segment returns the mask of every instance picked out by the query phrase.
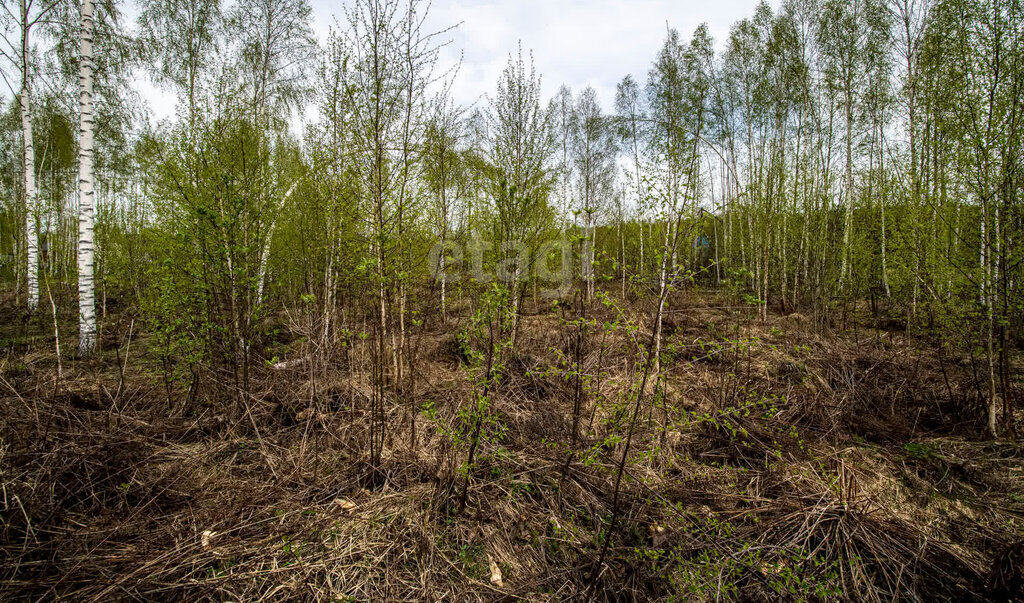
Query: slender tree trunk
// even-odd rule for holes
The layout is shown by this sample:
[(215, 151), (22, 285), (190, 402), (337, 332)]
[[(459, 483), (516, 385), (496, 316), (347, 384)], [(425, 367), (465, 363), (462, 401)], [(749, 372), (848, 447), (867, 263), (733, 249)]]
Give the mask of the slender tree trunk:
[(879, 123), (879, 172), (880, 184), (878, 193), (881, 218), (881, 259), (882, 281), (885, 294), (887, 298), (891, 297), (891, 291), (888, 277), (887, 254), (886, 213), (886, 194), (887, 192), (884, 156), (884, 133), (883, 126)]
[(588, 290), (587, 301), (591, 300), (594, 296), (595, 274), (596, 232), (596, 224), (593, 223), (593, 218), (588, 218), (591, 223), (590, 230), (590, 237), (589, 248), (587, 254), (589, 265), (587, 277)]
[(285, 193), (280, 202), (274, 210), (274, 214), (271, 219), (264, 243), (261, 250), (257, 281), (257, 304), (262, 306), (264, 295), (268, 262), (274, 230), (275, 230), (277, 217), (284, 210), (284, 205), (290, 197), (303, 177), (301, 175), (289, 188)]
[(846, 93), (845, 107), (846, 115), (846, 208), (844, 222), (842, 265), (840, 277), (840, 289), (842, 289), (848, 275), (851, 246), (851, 236), (853, 213), (854, 194), (853, 179), (853, 113), (851, 84), (846, 82)]
[(88, 356), (94, 351), (96, 340), (95, 286), (94, 281), (94, 236), (95, 198), (93, 184), (93, 42), (95, 0), (81, 0), (80, 61), (79, 75), (80, 91), (79, 187), (78, 271), (79, 309), (79, 356)]
[(623, 300), (625, 300), (626, 268), (626, 256), (624, 230), (624, 208), (622, 207), (624, 195), (619, 197), (618, 220), (617, 228), (620, 247), (620, 263), (621, 285), (621, 295)]
[(441, 310), (443, 323), (447, 323), (447, 308), (446, 287), (447, 275), (445, 274), (446, 264), (445, 248), (446, 240), (444, 231), (441, 238), (441, 251), (439, 255), (439, 265), (435, 277), (440, 276)]
[(25, 200), (26, 208), (26, 251), (27, 309), (32, 313), (38, 308), (39, 298), (39, 259), (36, 221), (37, 205), (37, 195), (35, 175), (32, 115), (32, 97), (30, 63), (30, 44), (29, 37), (30, 29), (27, 0), (20, 2), (22, 36), (21, 57), (22, 85), (20, 101), (23, 136)]

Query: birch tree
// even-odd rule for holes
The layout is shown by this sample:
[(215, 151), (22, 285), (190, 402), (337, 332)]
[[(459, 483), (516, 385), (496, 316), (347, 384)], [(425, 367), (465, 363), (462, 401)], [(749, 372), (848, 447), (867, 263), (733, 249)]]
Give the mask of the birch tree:
[(143, 44), (149, 49), (157, 82), (168, 84), (183, 92), (190, 122), (194, 122), (205, 76), (211, 65), (218, 49), (218, 37), (223, 28), (223, 23), (220, 0), (139, 0), (139, 21)]
[(24, 156), (24, 179), (26, 212), (27, 290), (27, 304), (29, 312), (34, 312), (38, 308), (39, 296), (38, 271), (39, 267), (36, 216), (37, 208), (37, 193), (36, 189), (32, 121), (32, 79), (30, 63), (30, 34), (33, 23), (29, 16), (29, 0), (21, 0), (21, 44), (20, 55), (22, 82), (20, 99)]
[(628, 172), (632, 179), (636, 217), (638, 224), (637, 234), (639, 246), (638, 261), (636, 265), (636, 275), (642, 279), (644, 275), (645, 238), (644, 229), (645, 215), (643, 211), (643, 200), (641, 192), (641, 157), (645, 116), (642, 107), (643, 98), (636, 80), (628, 74), (617, 84), (615, 100), (616, 115), (620, 140), (626, 149), (632, 164)]
[(39, 256), (37, 223), (38, 201), (33, 130), (34, 105), (33, 98), (35, 74), (32, 59), (32, 34), (35, 28), (49, 24), (61, 0), (40, 1), (32, 0), (17, 0), (17, 12), (7, 3), (3, 3), (4, 19), (4, 45), (0, 54), (4, 60), (16, 68), (21, 80), (19, 89), (15, 91), (13, 82), (8, 79), (7, 71), (2, 72), (6, 84), (19, 98), (22, 133), (23, 180), (25, 205), (25, 218), (27, 305), (28, 311), (33, 312), (39, 307)]
[(497, 246), (501, 264), (512, 283), (513, 324), (511, 328), (513, 345), (520, 315), (522, 299), (526, 289), (527, 264), (532, 264), (540, 241), (540, 234), (552, 219), (549, 197), (552, 186), (549, 162), (552, 152), (552, 138), (550, 128), (550, 115), (540, 104), (541, 82), (531, 60), (528, 67), (520, 48), (518, 56), (510, 56), (498, 83), (497, 95), (491, 98), (487, 121), (488, 147), (485, 153), (488, 173), (487, 186), (496, 215)]
[(694, 123), (701, 123), (702, 108), (688, 103), (686, 48), (676, 29), (670, 29), (649, 73), (647, 89), (650, 125), (650, 154), (655, 158), (647, 193), (655, 201), (656, 215), (662, 227), (659, 258), (659, 306), (654, 327), (653, 374), (658, 374), (660, 366), (663, 306), (666, 300), (666, 292), (672, 286), (676, 272), (680, 224), (688, 207), (688, 186), (692, 184), (695, 145), (699, 139), (699, 128), (689, 129)]
[(79, 337), (79, 355), (87, 356), (94, 350), (96, 339), (95, 284), (94, 279), (94, 225), (95, 215), (93, 169), (94, 133), (93, 110), (93, 45), (95, 0), (82, 0), (80, 7), (79, 119), (79, 184), (78, 189), (79, 211), (78, 246)]
[(439, 49), (436, 32), (428, 32), (423, 25), (427, 4), (419, 1), (381, 0), (360, 0), (347, 12), (347, 27), (336, 41), (345, 51), (337, 55), (337, 80), (342, 91), (352, 136), (352, 149), (361, 160), (353, 162), (368, 256), (363, 266), (372, 268), (375, 302), (373, 385), (370, 416), (369, 461), (373, 480), (377, 479), (387, 428), (385, 405), (388, 395), (397, 395), (402, 376), (405, 333), (405, 279), (408, 275), (403, 238), (414, 200), (413, 184), (418, 176), (416, 161), (425, 134), (427, 86), (432, 79)]
[[(1020, 159), (1024, 154), (1024, 135), (1019, 117), (1024, 114), (1024, 50), (1019, 43), (1024, 32), (1024, 10), (1014, 0), (987, 0), (980, 2), (945, 0), (934, 5), (922, 66), (935, 75), (928, 91), (929, 103), (934, 106), (935, 131), (951, 141), (950, 167), (967, 192), (980, 219), (976, 227), (981, 270), (971, 270), (983, 320), (982, 341), (986, 362), (986, 425), (993, 438), (1002, 433), (1012, 436), (1012, 392), (1008, 352), (1008, 327), (1014, 313), (1020, 313), (1020, 296), (1011, 284), (1024, 260), (1015, 242), (1019, 236)], [(969, 268), (950, 258), (954, 268), (965, 273)], [(939, 195), (932, 191), (931, 205), (937, 204)]]
[(573, 155), (576, 177), (576, 187), (579, 200), (579, 211), (583, 218), (583, 237), (586, 242), (583, 246), (585, 252), (581, 255), (588, 299), (594, 296), (594, 260), (598, 213), (611, 197), (614, 182), (616, 149), (610, 122), (602, 113), (595, 90), (588, 86), (581, 93), (576, 103), (577, 126), (573, 143)]
[[(286, 127), (286, 119), (291, 110), (299, 108), (309, 93), (309, 72), (317, 46), (310, 26), (311, 8), (307, 0), (241, 0), (231, 12), (229, 20), (232, 37), (238, 41), (237, 58), (241, 75), (239, 86), (248, 91), (257, 123), (268, 130), (279, 130)], [(289, 171), (271, 163), (276, 154), (271, 152), (264, 167), (268, 171), (267, 184), (280, 180), (264, 192), (271, 208), (266, 217), (268, 223), (266, 240), (262, 243), (256, 305), (262, 305), (270, 251), (278, 216), (298, 184), (297, 180), (284, 180)]]
[(571, 153), (574, 133), (577, 127), (573, 95), (572, 91), (567, 85), (562, 85), (550, 102), (548, 108), (554, 140), (556, 161), (558, 209), (561, 213), (564, 220), (568, 220), (572, 210), (572, 181), (574, 170)]
[(433, 223), (438, 239), (439, 252), (436, 265), (432, 266), (435, 280), (439, 281), (440, 288), (442, 321), (447, 319), (447, 284), (449, 277), (446, 273), (448, 257), (448, 246), (452, 240), (456, 217), (455, 206), (465, 184), (465, 163), (460, 147), (463, 136), (463, 126), (459, 110), (444, 99), (436, 102), (436, 113), (427, 125), (424, 148), (424, 181), (433, 202), (426, 212)]
[(852, 250), (851, 243), (854, 211), (857, 195), (854, 176), (855, 153), (859, 147), (860, 126), (863, 119), (860, 109), (861, 99), (868, 93), (869, 77), (869, 48), (882, 46), (887, 35), (884, 20), (878, 18), (882, 6), (875, 0), (855, 0), (851, 2), (836, 0), (826, 0), (822, 7), (819, 43), (821, 47), (828, 85), (836, 95), (843, 112), (845, 156), (845, 184), (843, 194), (844, 215), (842, 260), (839, 277), (840, 289), (848, 281)]

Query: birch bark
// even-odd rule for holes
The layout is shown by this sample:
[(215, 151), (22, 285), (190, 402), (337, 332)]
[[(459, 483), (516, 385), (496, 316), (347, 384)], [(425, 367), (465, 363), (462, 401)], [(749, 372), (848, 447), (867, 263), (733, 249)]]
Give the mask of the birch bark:
[(79, 296), (79, 356), (87, 356), (94, 351), (96, 339), (95, 287), (94, 278), (94, 242), (95, 196), (93, 176), (94, 133), (93, 110), (93, 43), (95, 0), (82, 0), (80, 7), (81, 13), (79, 83), (80, 93), (79, 174), (78, 284)]
[(21, 14), (21, 63), (22, 87), (20, 97), (20, 104), (23, 135), (25, 196), (26, 210), (27, 309), (32, 313), (38, 308), (39, 298), (39, 283), (38, 279), (39, 265), (37, 231), (36, 227), (37, 193), (35, 175), (32, 115), (32, 96), (30, 66), (30, 42), (29, 38), (31, 26), (28, 13), (28, 1), (22, 0), (20, 4)]

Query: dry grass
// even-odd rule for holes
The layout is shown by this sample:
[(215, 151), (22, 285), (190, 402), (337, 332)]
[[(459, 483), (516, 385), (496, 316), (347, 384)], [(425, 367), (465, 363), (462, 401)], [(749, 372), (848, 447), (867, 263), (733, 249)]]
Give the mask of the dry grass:
[[(604, 567), (594, 567), (611, 509), (613, 474), (624, 392), (631, 382), (636, 349), (624, 331), (591, 333), (583, 367), (595, 380), (586, 402), (581, 443), (567, 472), (565, 446), (571, 436), (571, 382), (548, 370), (567, 343), (557, 314), (538, 307), (525, 318), (517, 351), (491, 404), (503, 432), (485, 443), (471, 472), (467, 509), (456, 513), (464, 453), (443, 435), (471, 395), (452, 337), (459, 324), (429, 326), (416, 336), (415, 388), (389, 404), (383, 487), (366, 491), (366, 403), (371, 387), (359, 348), (323, 353), (331, 361), (301, 362), (283, 370), (257, 370), (247, 411), (231, 416), (207, 382), (194, 401), (169, 407), (143, 339), (134, 342), (122, 392), (114, 348), (126, 342), (108, 334), (108, 351), (92, 361), (64, 360), (65, 380), (56, 384), (50, 340), (31, 325), (10, 328), (0, 368), (0, 478), (0, 598), (15, 600), (533, 600), (598, 599), (958, 601), (987, 598), (986, 574), (998, 553), (1020, 538), (1024, 507), (1024, 461), (1018, 444), (979, 440), (968, 369), (889, 333), (821, 334), (799, 314), (759, 323), (730, 301), (692, 294), (671, 303), (665, 333), (675, 359), (662, 368), (663, 394), (650, 396), (630, 456), (619, 525)], [(289, 359), (313, 355), (307, 343), (289, 342)], [(639, 302), (626, 308), (629, 316), (646, 320), (651, 308)], [(616, 315), (597, 305), (589, 311), (600, 324)], [(409, 414), (429, 402), (437, 412)], [(493, 584), (491, 562), (503, 578)]]

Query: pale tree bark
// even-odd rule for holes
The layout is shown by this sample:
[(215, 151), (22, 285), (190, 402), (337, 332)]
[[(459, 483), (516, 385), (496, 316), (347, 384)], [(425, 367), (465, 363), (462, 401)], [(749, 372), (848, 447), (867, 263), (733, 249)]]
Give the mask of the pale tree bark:
[(851, 233), (854, 209), (853, 147), (853, 112), (852, 85), (847, 79), (845, 97), (846, 132), (845, 203), (843, 234), (843, 240), (842, 263), (839, 287), (842, 289), (848, 275), (851, 250)]
[(301, 176), (293, 182), (280, 201), (272, 211), (272, 216), (263, 246), (261, 251), (259, 265), (257, 281), (257, 304), (262, 306), (264, 299), (265, 285), (269, 255), (274, 232), (278, 217), (284, 209), (285, 204), (301, 181), (303, 177)]
[(31, 25), (28, 13), (28, 4), (26, 0), (22, 0), (20, 4), (21, 14), (21, 63), (22, 87), (20, 97), (20, 102), (23, 136), (24, 160), (24, 175), (26, 215), (27, 289), (27, 309), (32, 313), (38, 308), (39, 298), (39, 264), (36, 222), (37, 202), (37, 192), (35, 180), (30, 63), (30, 45), (29, 36)]
[(79, 74), (80, 102), (79, 165), (79, 226), (78, 239), (79, 338), (79, 355), (86, 356), (94, 351), (96, 339), (95, 287), (94, 280), (94, 221), (95, 217), (93, 171), (94, 136), (93, 107), (93, 43), (95, 0), (82, 0), (80, 7), (80, 55)]
[(878, 152), (879, 156), (879, 173), (882, 181), (879, 193), (879, 202), (881, 217), (881, 223), (880, 227), (881, 241), (880, 245), (881, 257), (882, 282), (884, 291), (887, 299), (891, 297), (891, 292), (888, 275), (887, 254), (886, 215), (885, 211), (886, 205), (886, 196), (888, 189), (885, 179), (886, 179), (884, 148), (885, 144), (884, 131), (884, 126), (879, 123), (879, 148)]

